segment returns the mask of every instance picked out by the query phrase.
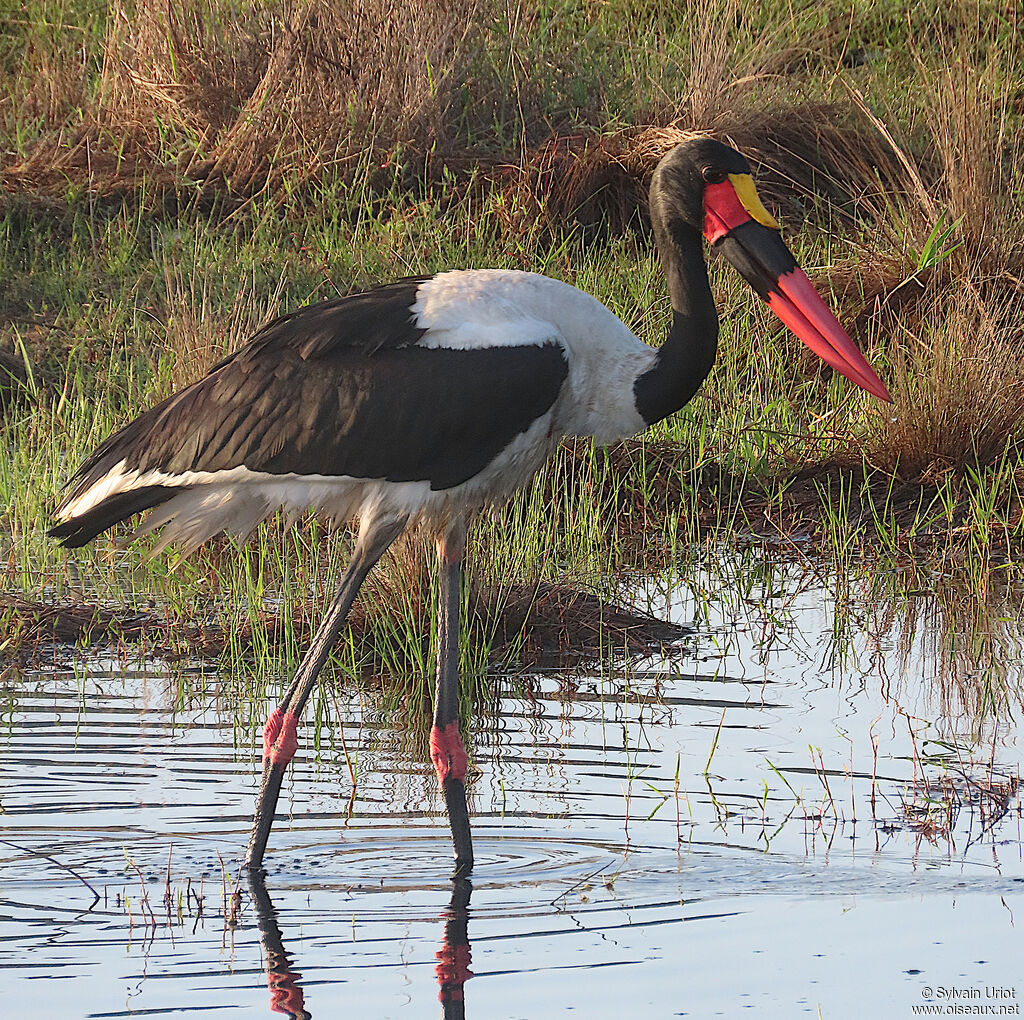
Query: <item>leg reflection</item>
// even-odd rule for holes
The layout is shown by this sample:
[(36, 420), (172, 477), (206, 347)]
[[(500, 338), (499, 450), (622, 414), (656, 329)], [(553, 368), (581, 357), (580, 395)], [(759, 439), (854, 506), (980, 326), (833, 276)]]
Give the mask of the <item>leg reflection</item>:
[(274, 1012), (286, 1015), (291, 1020), (308, 1020), (312, 1016), (304, 1009), (304, 995), (300, 984), (301, 974), (293, 970), (290, 959), (283, 945), (282, 934), (277, 921), (277, 914), (267, 890), (262, 869), (247, 870), (250, 891), (255, 907), (261, 942), (265, 956), (265, 966), (270, 996), (270, 1009)]
[[(265, 956), (265, 966), (270, 995), (270, 1008), (274, 1012), (286, 1015), (291, 1020), (310, 1020), (311, 1014), (306, 1011), (300, 973), (296, 972), (284, 947), (276, 911), (266, 886), (264, 873), (260, 870), (249, 870), (247, 874), (250, 891), (255, 908), (261, 943)], [(437, 961), (435, 972), (440, 986), (439, 999), (442, 1004), (444, 1020), (465, 1020), (464, 985), (473, 975), (469, 968), (471, 957), (468, 935), (468, 910), (472, 887), (468, 879), (455, 879), (452, 883), (452, 895), (445, 917), (445, 930), (441, 948), (434, 954)]]
[(435, 955), (438, 961), (435, 970), (440, 987), (439, 999), (442, 1004), (444, 1020), (465, 1020), (464, 983), (474, 975), (469, 969), (471, 954), (468, 936), (468, 909), (472, 888), (469, 879), (457, 878), (453, 880), (452, 897), (446, 914), (445, 933), (441, 949)]

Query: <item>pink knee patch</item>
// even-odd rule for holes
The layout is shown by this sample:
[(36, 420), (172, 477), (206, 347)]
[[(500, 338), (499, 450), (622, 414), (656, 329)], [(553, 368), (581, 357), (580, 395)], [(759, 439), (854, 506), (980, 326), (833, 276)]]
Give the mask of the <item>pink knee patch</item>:
[(430, 755), (439, 779), (443, 783), (447, 778), (465, 779), (468, 761), (466, 751), (460, 735), (457, 722), (451, 722), (443, 730), (434, 725), (430, 738)]
[(304, 998), (303, 989), (297, 984), (301, 977), (300, 973), (289, 971), (283, 972), (268, 972), (267, 978), (271, 1001), (270, 1008), (273, 1012), (282, 1013), (292, 1017), (304, 1015)]
[(264, 730), (264, 758), (272, 764), (276, 764), (282, 767), (286, 766), (297, 750), (297, 720), (293, 713), (286, 713), (279, 706), (269, 717)]
[(263, 741), (263, 752), (264, 758), (269, 758), (274, 744), (280, 731), (284, 714), (283, 709), (279, 706), (269, 716), (264, 728)]

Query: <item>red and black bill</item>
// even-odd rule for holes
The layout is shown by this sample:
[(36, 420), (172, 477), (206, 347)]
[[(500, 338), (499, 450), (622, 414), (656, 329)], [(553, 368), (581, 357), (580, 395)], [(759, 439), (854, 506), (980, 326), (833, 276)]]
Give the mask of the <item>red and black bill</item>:
[(705, 237), (726, 258), (795, 335), (829, 365), (863, 389), (888, 403), (892, 399), (886, 388), (823, 301), (782, 240), (778, 225), (761, 203), (749, 175), (731, 174), (725, 181), (708, 185), (705, 190)]

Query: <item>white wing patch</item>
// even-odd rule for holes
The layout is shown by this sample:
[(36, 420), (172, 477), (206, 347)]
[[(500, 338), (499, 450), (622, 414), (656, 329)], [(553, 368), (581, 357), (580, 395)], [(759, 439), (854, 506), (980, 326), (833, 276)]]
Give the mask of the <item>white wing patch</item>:
[(418, 343), (424, 347), (470, 349), (561, 343), (569, 363), (569, 378), (558, 404), (553, 425), (555, 433), (592, 436), (601, 444), (641, 432), (647, 425), (636, 410), (633, 386), (636, 378), (652, 365), (657, 352), (643, 344), (610, 310), (594, 297), (562, 281), (537, 274), (506, 270), (465, 270), (440, 274), (420, 284), (412, 309), (418, 326), (427, 330)]
[(66, 500), (57, 507), (54, 516), (61, 521), (67, 521), (83, 514), (92, 509), (109, 496), (138, 487), (136, 483), (138, 472), (134, 470), (124, 471), (126, 461), (123, 458), (87, 489), (70, 502)]
[(551, 319), (539, 314), (537, 278), (549, 283), (557, 283), (531, 274), (486, 270), (450, 272), (438, 275), (420, 285), (412, 311), (419, 327), (427, 330), (418, 345), (429, 348), (474, 349), (515, 346), (540, 345), (561, 339), (561, 332)]

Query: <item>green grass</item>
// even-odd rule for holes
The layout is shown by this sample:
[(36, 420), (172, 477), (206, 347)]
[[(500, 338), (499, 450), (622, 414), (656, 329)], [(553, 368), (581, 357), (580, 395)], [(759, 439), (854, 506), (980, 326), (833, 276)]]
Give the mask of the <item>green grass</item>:
[[(729, 542), (806, 540), (843, 575), (855, 574), (867, 551), (893, 564), (924, 550), (979, 592), (1015, 571), (1022, 524), (1020, 304), (1013, 280), (1021, 265), (1019, 152), (1021, 36), (1001, 5), (902, 4), (668, 5), (622, 0), (602, 5), (534, 2), (518, 9), (478, 4), (471, 30), (424, 79), (420, 120), (386, 106), (366, 111), (350, 96), (342, 130), (324, 137), (322, 122), (285, 123), (261, 156), (245, 156), (262, 175), (252, 188), (237, 190), (243, 158), (235, 152), (226, 185), (181, 169), (224, 148), (267, 37), (239, 9), (198, 5), (173, 33), (148, 2), (119, 14), (71, 0), (34, 1), (0, 31), (0, 70), (9, 100), (0, 111), (9, 187), (0, 200), (0, 340), (32, 365), (30, 392), (4, 410), (0, 474), (0, 547), (7, 588), (46, 600), (87, 599), (120, 606), (155, 601), (169, 616), (214, 623), (230, 632), (239, 694), (273, 683), (302, 651), (293, 611), (314, 611), (345, 562), (348, 542), (309, 523), (289, 533), (269, 523), (243, 551), (216, 544), (172, 570), (173, 556), (143, 562), (144, 548), (117, 549), (111, 541), (67, 555), (43, 533), (58, 488), (93, 447), (120, 424), (195, 377), (280, 311), (399, 276), (462, 267), (505, 267), (547, 273), (595, 294), (652, 346), (660, 342), (668, 321), (668, 299), (651, 241), (639, 230), (596, 229), (551, 211), (542, 188), (526, 187), (537, 145), (571, 132), (628, 145), (671, 123), (755, 133), (764, 112), (863, 95), (899, 148), (899, 186), (884, 184), (877, 166), (856, 164), (857, 201), (833, 207), (830, 188), (787, 191), (786, 236), (801, 263), (826, 285), (898, 398), (891, 415), (842, 379), (823, 375), (728, 267), (711, 266), (722, 318), (719, 363), (694, 402), (631, 447), (564, 450), (510, 507), (483, 515), (472, 538), (473, 585), (563, 579), (596, 591), (613, 591), (620, 570), (659, 570)], [(336, 662), (354, 675), (383, 670), (422, 678), (430, 674), (430, 564), (405, 556), (366, 597), (378, 607), (367, 641), (340, 646)], [(103, 60), (130, 44), (161, 73), (191, 73), (222, 86), (217, 103), (204, 93), (187, 109), (172, 87), (145, 98)], [(338, 111), (297, 71), (292, 98), (313, 117)], [(462, 651), (467, 670), (484, 678), (489, 652), (476, 631)], [(947, 102), (964, 65), (976, 69), (964, 101), (969, 126)], [(94, 179), (71, 159), (84, 137), (103, 172)], [(916, 287), (921, 297), (890, 312), (890, 297)], [(266, 631), (268, 606), (284, 615), (279, 635)], [(375, 130), (363, 140), (356, 129), (371, 114)]]

